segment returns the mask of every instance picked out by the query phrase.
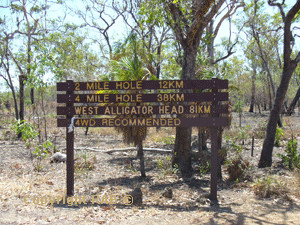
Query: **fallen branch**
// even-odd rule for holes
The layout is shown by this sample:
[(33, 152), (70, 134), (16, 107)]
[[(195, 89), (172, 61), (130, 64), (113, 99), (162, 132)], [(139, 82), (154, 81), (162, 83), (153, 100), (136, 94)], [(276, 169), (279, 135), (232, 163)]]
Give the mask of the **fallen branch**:
[[(104, 150), (93, 148), (74, 148), (74, 150), (85, 150), (99, 152), (107, 153), (109, 154), (115, 152), (124, 152), (137, 150), (137, 148), (135, 147), (127, 147), (129, 148), (113, 149), (108, 149)], [(170, 153), (173, 151), (171, 150), (162, 149), (156, 148), (143, 148), (144, 151), (148, 151), (160, 153)], [(66, 150), (65, 148), (64, 150)]]

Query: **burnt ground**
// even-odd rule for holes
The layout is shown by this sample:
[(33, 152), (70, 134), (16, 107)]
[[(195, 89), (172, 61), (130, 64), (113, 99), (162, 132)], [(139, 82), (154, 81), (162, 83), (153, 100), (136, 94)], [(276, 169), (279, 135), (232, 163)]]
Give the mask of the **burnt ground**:
[[(197, 150), (193, 149), (195, 157), (194, 163), (195, 175), (189, 179), (184, 179), (170, 166), (171, 154), (145, 151), (146, 179), (140, 179), (139, 162), (136, 158), (136, 151), (132, 151), (107, 153), (91, 151), (91, 149), (103, 150), (128, 147), (122, 140), (122, 135), (117, 133), (112, 128), (92, 128), (86, 137), (84, 128), (75, 128), (75, 194), (80, 197), (86, 196), (86, 204), (69, 205), (55, 202), (52, 206), (48, 198), (57, 198), (65, 195), (66, 187), (66, 163), (50, 163), (50, 156), (42, 160), (41, 164), (43, 168), (40, 172), (36, 172), (36, 157), (32, 159), (30, 151), (34, 151), (35, 142), (31, 148), (27, 148), (23, 142), (14, 138), (14, 133), (4, 122), (3, 115), (0, 131), (0, 224), (142, 224), (300, 224), (300, 178), (299, 173), (290, 171), (284, 168), (277, 153), (283, 154), (287, 141), (291, 138), (292, 132), (299, 144), (300, 127), (299, 116), (295, 115), (289, 118), (284, 118), (285, 126), (283, 130), (282, 147), (275, 147), (273, 154), (274, 163), (271, 168), (259, 169), (257, 166), (263, 141), (263, 132), (268, 115), (243, 113), (242, 126), (247, 129), (245, 137), (245, 145), (242, 145), (241, 132), (238, 127), (238, 117), (234, 113), (232, 126), (230, 130), (226, 130), (223, 139), (223, 146), (228, 149), (228, 161), (236, 154), (232, 146), (232, 141), (237, 138), (236, 144), (242, 148), (240, 155), (244, 161), (249, 161), (249, 168), (246, 180), (229, 181), (226, 165), (222, 166), (223, 178), (218, 184), (218, 194), (219, 204), (211, 204), (207, 198), (210, 188), (210, 172), (199, 174), (199, 162), (203, 162), (204, 158), (210, 154), (208, 149), (197, 160)], [(163, 128), (159, 131), (151, 128), (148, 136), (144, 143), (144, 147), (168, 149), (173, 149), (175, 128)], [(54, 119), (48, 121), (53, 127), (48, 129), (48, 133), (57, 150), (65, 152), (65, 128), (56, 128)], [(136, 187), (140, 187), (143, 193), (143, 207), (125, 205), (122, 198)], [(270, 187), (275, 189), (274, 194), (269, 198), (258, 197), (254, 192), (256, 186), (262, 178), (270, 178)], [(117, 204), (106, 204), (103, 196), (116, 196)], [(171, 188), (173, 192), (173, 198), (163, 198), (162, 194), (166, 188)], [(251, 158), (251, 135), (255, 135), (254, 156)], [(104, 202), (97, 204), (92, 202), (92, 195), (97, 196)], [(35, 197), (40, 200), (43, 196), (47, 204), (34, 203)], [(196, 128), (193, 132), (193, 139), (196, 140)], [(27, 203), (23, 202), (26, 195)]]

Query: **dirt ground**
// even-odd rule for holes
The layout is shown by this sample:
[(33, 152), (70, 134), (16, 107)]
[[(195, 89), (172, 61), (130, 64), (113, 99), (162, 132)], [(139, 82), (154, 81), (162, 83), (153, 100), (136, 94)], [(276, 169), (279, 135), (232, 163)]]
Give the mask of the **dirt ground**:
[[(36, 159), (31, 159), (30, 149), (26, 148), (24, 141), (14, 140), (14, 133), (2, 124), (0, 130), (0, 224), (181, 224), (300, 224), (300, 175), (284, 169), (276, 153), (283, 153), (292, 132), (299, 144), (300, 117), (296, 115), (284, 120), (285, 124), (282, 147), (275, 147), (273, 155), (274, 162), (272, 168), (258, 169), (257, 167), (263, 140), (259, 135), (259, 126), (263, 126), (269, 115), (264, 115), (244, 113), (242, 120), (242, 126), (250, 125), (248, 132), (256, 135), (254, 149), (254, 156), (251, 158), (251, 137), (247, 137), (241, 154), (244, 160), (248, 160), (251, 166), (249, 173), (251, 179), (240, 182), (228, 181), (228, 176), (225, 164), (222, 168), (223, 180), (218, 183), (218, 204), (213, 204), (207, 199), (210, 189), (210, 173), (199, 174), (199, 168), (191, 179), (182, 179), (170, 166), (171, 154), (145, 151), (146, 179), (140, 179), (139, 162), (135, 157), (136, 151), (105, 153), (98, 151), (91, 151), (91, 149), (102, 150), (129, 147), (122, 142), (122, 135), (116, 133), (112, 128), (90, 128), (88, 135), (84, 136), (85, 128), (75, 128), (75, 193), (82, 201), (85, 196), (85, 203), (75, 204), (71, 201), (63, 203), (63, 199), (57, 204), (57, 198), (65, 196), (66, 190), (66, 163), (50, 163), (50, 155), (40, 163), (44, 168), (38, 173), (35, 168)], [(284, 194), (269, 198), (260, 198), (255, 195), (253, 189), (257, 180), (269, 176), (275, 177), (292, 190), (288, 194), (288, 198)], [(148, 137), (144, 143), (144, 147), (153, 148), (172, 149), (175, 132), (175, 128), (163, 128), (157, 132), (155, 128), (151, 128)], [(53, 127), (47, 131), (58, 151), (65, 152), (65, 128), (56, 128), (53, 118)], [(136, 187), (140, 187), (143, 193), (143, 206), (124, 205), (124, 197)], [(234, 115), (231, 130), (225, 132), (222, 146), (226, 145), (226, 136), (233, 138), (237, 132), (238, 116)], [(173, 192), (173, 198), (167, 198), (161, 195), (169, 187)], [(193, 132), (193, 139), (196, 139), (196, 128)], [(92, 202), (97, 196), (100, 203)], [(197, 161), (193, 165), (197, 168)], [(113, 204), (108, 204), (111, 199)]]

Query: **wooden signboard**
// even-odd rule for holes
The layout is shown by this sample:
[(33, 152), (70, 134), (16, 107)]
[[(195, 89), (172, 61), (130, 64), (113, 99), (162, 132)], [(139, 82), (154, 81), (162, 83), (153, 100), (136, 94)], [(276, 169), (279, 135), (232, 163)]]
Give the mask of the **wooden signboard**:
[[(228, 89), (228, 80), (221, 80), (214, 78), (210, 80), (171, 80), (149, 81), (111, 81), (89, 82), (73, 82), (72, 80), (57, 83), (57, 91), (66, 93), (61, 93), (57, 94), (57, 103), (63, 103), (66, 105), (57, 107), (57, 115), (66, 117), (57, 119), (57, 127), (67, 127), (67, 195), (70, 196), (74, 195), (74, 127), (129, 127), (133, 126), (148, 127), (211, 127), (211, 149), (212, 153), (211, 164), (211, 200), (217, 200), (217, 128), (230, 125), (228, 117), (219, 117), (219, 114), (224, 114), (228, 113), (228, 105), (222, 105), (221, 102), (228, 101), (228, 92), (219, 92), (219, 89)], [(204, 92), (184, 93), (181, 91), (186, 89), (199, 90), (205, 90)], [(144, 90), (157, 90), (157, 94), (145, 93), (141, 93)], [(148, 118), (140, 117), (143, 115), (162, 115), (158, 118), (152, 116)], [(102, 118), (85, 118), (92, 115), (100, 115)], [(136, 92), (136, 94), (124, 93), (124, 91)], [(130, 118), (126, 118), (125, 115), (134, 115)], [(168, 93), (162, 93), (165, 89)], [(174, 89), (171, 94), (170, 89)]]

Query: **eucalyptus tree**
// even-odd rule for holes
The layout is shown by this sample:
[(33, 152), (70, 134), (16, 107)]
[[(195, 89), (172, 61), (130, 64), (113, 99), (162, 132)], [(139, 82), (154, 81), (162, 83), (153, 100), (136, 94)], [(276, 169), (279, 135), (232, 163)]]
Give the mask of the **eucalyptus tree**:
[(114, 28), (119, 19), (122, 15), (128, 6), (126, 1), (119, 1), (119, 2), (108, 0), (101, 1), (95, 0), (77, 0), (76, 4), (70, 3), (67, 0), (64, 5), (68, 9), (73, 13), (73, 16), (78, 18), (77, 25), (80, 25), (80, 28), (86, 28), (89, 32), (86, 37), (92, 40), (97, 44), (102, 55), (101, 56), (108, 61), (110, 60), (113, 53), (113, 42), (116, 41), (116, 35), (113, 33), (119, 32)]
[(268, 167), (272, 165), (272, 155), (275, 139), (275, 135), (280, 112), (281, 112), (285, 97), (289, 86), (290, 80), (294, 72), (297, 67), (300, 60), (300, 52), (295, 50), (295, 55), (293, 58), (292, 55), (293, 49), (297, 36), (294, 37), (292, 31), (293, 29), (291, 28), (293, 21), (294, 23), (298, 17), (299, 19), (300, 0), (297, 0), (293, 6), (285, 14), (284, 7), (284, 0), (280, 3), (274, 0), (269, 0), (268, 3), (273, 6), (275, 6), (279, 9), (282, 19), (284, 26), (283, 55), (283, 69), (281, 79), (279, 86), (277, 90), (275, 99), (270, 115), (267, 127), (266, 137), (264, 141), (260, 159), (258, 166), (261, 167)]
[(0, 77), (2, 77), (5, 81), (11, 92), (13, 96), (15, 113), (15, 117), (18, 121), (19, 117), (19, 113), (18, 109), (17, 98), (15, 88), (15, 86), (13, 82), (14, 77), (12, 70), (12, 65), (11, 58), (9, 55), (9, 47), (11, 39), (11, 38), (10, 34), (5, 33), (3, 27), (1, 26), (5, 26), (5, 21), (1, 21), (0, 44)]
[(58, 31), (50, 33), (45, 39), (44, 42), (37, 46), (40, 50), (40, 57), (44, 57), (44, 62), (47, 62), (48, 70), (52, 72), (56, 81), (70, 79), (86, 81), (95, 79), (99, 79), (99, 78), (104, 72), (105, 65), (101, 62), (97, 52), (93, 51), (94, 44), (85, 39), (86, 35), (84, 32), (80, 33), (77, 26), (73, 24), (65, 24), (63, 28)]
[[(182, 65), (181, 79), (186, 80), (195, 79), (195, 72), (196, 60), (201, 39), (205, 29), (209, 23), (220, 9), (225, 0), (213, 1), (214, 0), (192, 1), (179, 1), (161, 0), (167, 13), (167, 21), (170, 27), (171, 26), (177, 41), (179, 42), (183, 52), (182, 59)], [(183, 127), (176, 127), (176, 133), (175, 146), (173, 158), (173, 164), (177, 164), (179, 167), (182, 175), (187, 177), (192, 176), (191, 153), (191, 128)]]
[(125, 7), (123, 14), (116, 6), (115, 10), (117, 10), (122, 17), (124, 22), (130, 30), (135, 32), (139, 37), (143, 44), (143, 48), (147, 51), (148, 57), (147, 67), (151, 73), (159, 79), (162, 71), (162, 67), (163, 61), (167, 59), (168, 48), (170, 48), (170, 42), (167, 40), (174, 40), (174, 37), (171, 32), (171, 28), (166, 24), (165, 17), (165, 12), (163, 9), (162, 4), (159, 4), (159, 1), (142, 1), (128, 0), (126, 9)]
[[(7, 38), (9, 37), (10, 42), (6, 46), (9, 57), (14, 66), (13, 70), (19, 72), (19, 85), (20, 103), (19, 118), (22, 122), (24, 119), (24, 87), (25, 81), (31, 85), (31, 102), (34, 108), (34, 85), (31, 81), (35, 79), (33, 73), (35, 69), (33, 65), (34, 58), (35, 56), (32, 50), (34, 43), (42, 37), (41, 35), (46, 32), (47, 28), (43, 24), (46, 20), (46, 13), (50, 6), (37, 0), (17, 0), (15, 1), (10, 1), (10, 4), (5, 8), (6, 12), (1, 17), (1, 21), (5, 23), (3, 32)], [(18, 136), (21, 137), (21, 132)]]

